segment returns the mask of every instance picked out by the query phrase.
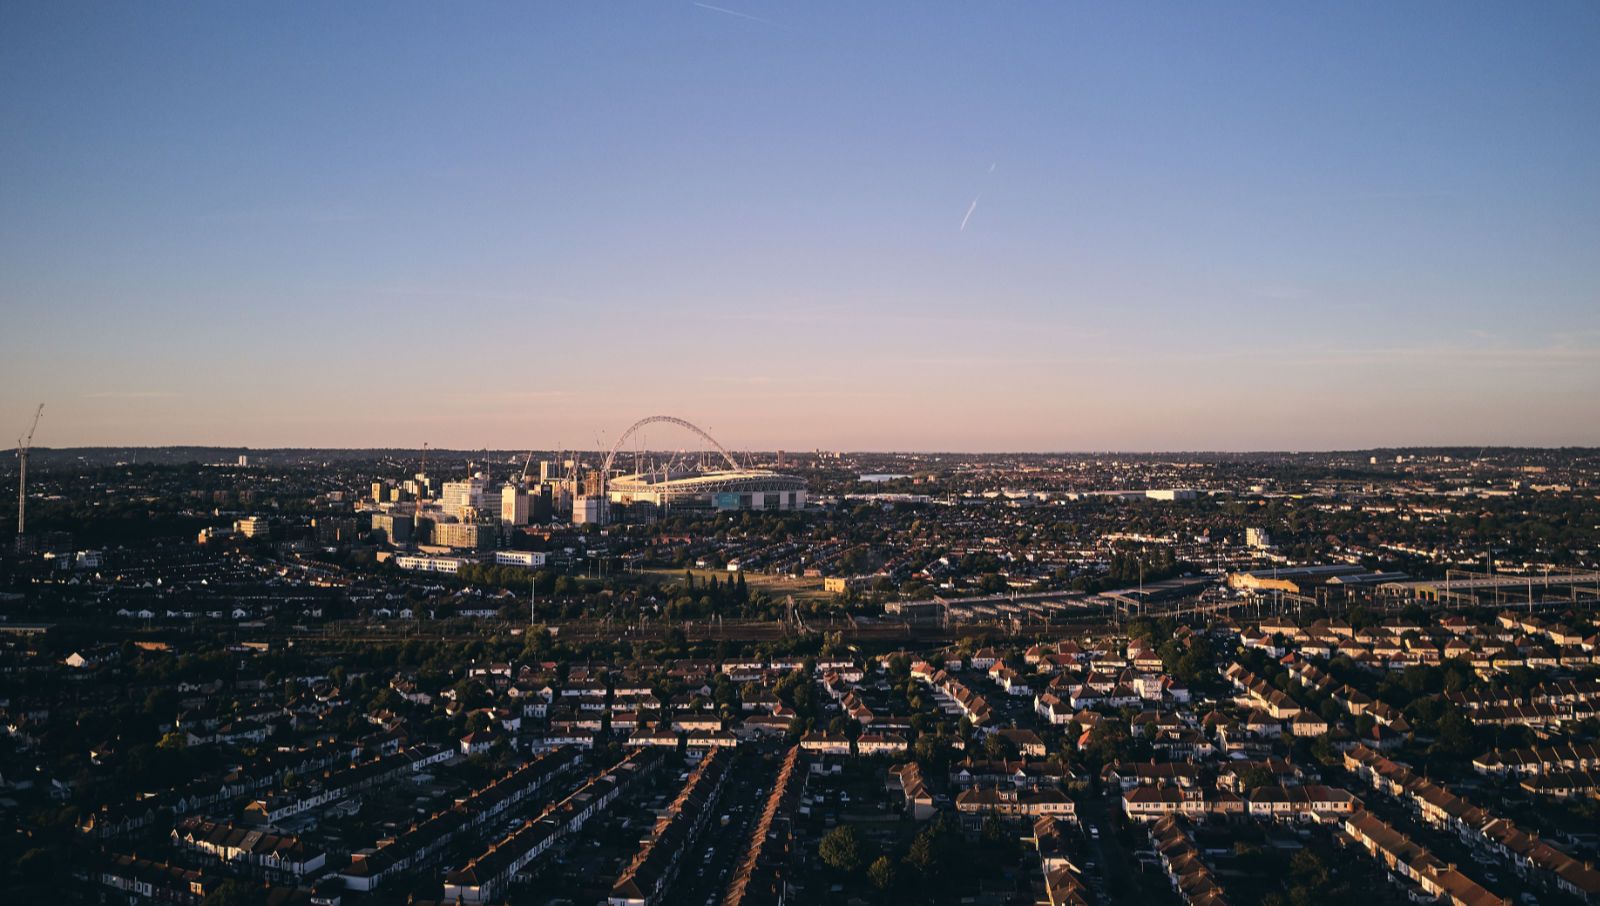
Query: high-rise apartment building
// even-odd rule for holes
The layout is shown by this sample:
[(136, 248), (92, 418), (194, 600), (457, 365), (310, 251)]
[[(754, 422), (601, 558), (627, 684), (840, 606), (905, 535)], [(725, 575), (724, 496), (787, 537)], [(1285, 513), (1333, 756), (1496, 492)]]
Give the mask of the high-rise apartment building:
[(530, 524), (530, 495), (525, 489), (507, 484), (501, 489), (500, 512), (500, 521), (503, 525), (520, 526)]
[(434, 525), (432, 541), (435, 545), (459, 549), (490, 549), (494, 547), (498, 534), (498, 526), (488, 524), (456, 522), (458, 523), (438, 523)]
[(410, 514), (376, 513), (372, 515), (372, 532), (380, 541), (397, 546), (409, 544), (413, 537), (414, 517)]
[(443, 483), (439, 497), (439, 504), (445, 513), (463, 521), (473, 521), (484, 516), (491, 518), (499, 511), (499, 502), (493, 498), (486, 479), (480, 474), (463, 481), (452, 481)]
[(266, 518), (258, 516), (249, 516), (235, 522), (235, 531), (246, 538), (265, 537), (270, 534), (270, 527)]

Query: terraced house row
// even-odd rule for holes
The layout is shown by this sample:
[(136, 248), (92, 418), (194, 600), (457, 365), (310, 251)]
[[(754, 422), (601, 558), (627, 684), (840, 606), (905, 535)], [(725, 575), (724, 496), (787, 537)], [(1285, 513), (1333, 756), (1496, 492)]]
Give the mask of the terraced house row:
[(723, 906), (783, 906), (790, 901), (789, 876), (793, 845), (790, 823), (803, 795), (808, 776), (799, 746), (789, 748), (778, 769), (776, 776), (722, 900)]
[(265, 823), (276, 823), (390, 781), (405, 774), (420, 772), (429, 766), (449, 760), (453, 756), (451, 750), (425, 742), (406, 750), (365, 761), (309, 779), (296, 789), (276, 791), (249, 803), (245, 810), (247, 817)]
[(417, 869), (437, 859), (448, 845), (456, 840), (492, 826), (494, 821), (513, 807), (544, 790), (581, 763), (581, 755), (577, 749), (566, 748), (542, 755), (471, 793), (453, 805), (410, 827), (370, 853), (353, 855), (351, 864), (338, 874), (347, 889), (366, 892), (377, 889), (384, 881), (401, 873)]
[(348, 763), (353, 756), (352, 746), (323, 738), (312, 744), (283, 751), (272, 751), (241, 763), (224, 773), (203, 776), (168, 794), (115, 803), (105, 803), (100, 808), (86, 813), (78, 822), (78, 829), (87, 835), (103, 839), (121, 836), (149, 827), (167, 812), (181, 816), (209, 809), (245, 796), (266, 792), (290, 773), (300, 776), (315, 776), (342, 763)]
[(1228, 900), (1222, 887), (1201, 857), (1182, 820), (1168, 815), (1152, 825), (1149, 832), (1155, 849), (1174, 890), (1188, 906), (1227, 906)]
[(1301, 714), (1303, 706), (1282, 690), (1276, 688), (1236, 662), (1230, 665), (1223, 674), (1242, 693), (1241, 702), (1242, 706), (1260, 709), (1276, 720), (1291, 720)]
[(1523, 696), (1508, 688), (1485, 688), (1446, 693), (1445, 697), (1454, 704), (1471, 711), (1492, 707), (1502, 707), (1526, 704), (1564, 706), (1600, 703), (1600, 680), (1586, 679), (1567, 679), (1542, 682), (1529, 690), (1527, 695)]
[(668, 757), (659, 749), (644, 749), (635, 751), (609, 770), (591, 779), (571, 795), (547, 808), (538, 818), (529, 821), (470, 860), (462, 867), (448, 873), (444, 885), (444, 899), (474, 904), (500, 897), (522, 870), (608, 808), (615, 800), (661, 767)]
[(1519, 786), (1529, 793), (1560, 799), (1569, 799), (1600, 794), (1600, 771), (1584, 770), (1560, 771), (1523, 777), (1519, 782)]
[(1414, 884), (1426, 894), (1453, 906), (1509, 906), (1510, 901), (1499, 897), (1459, 871), (1455, 866), (1444, 863), (1425, 848), (1366, 810), (1357, 810), (1346, 816), (1340, 826), (1347, 840), (1379, 859), (1391, 873)]
[(1155, 823), (1166, 817), (1182, 816), (1190, 820), (1243, 817), (1266, 818), (1281, 821), (1306, 821), (1327, 822), (1334, 816), (1346, 814), (1359, 807), (1360, 801), (1347, 790), (1322, 784), (1258, 787), (1244, 797), (1228, 789), (1213, 789), (1196, 786), (1138, 785), (1123, 794), (1123, 807), (1128, 819)]
[(608, 899), (609, 906), (655, 906), (665, 901), (668, 890), (679, 870), (684, 853), (692, 847), (710, 822), (736, 753), (713, 749), (699, 762), (678, 794), (657, 821), (651, 833), (622, 871), (613, 886)]
[(215, 822), (196, 817), (183, 819), (172, 831), (172, 840), (182, 848), (207, 855), (221, 863), (242, 867), (249, 871), (276, 878), (297, 879), (322, 868), (326, 862), (326, 852), (311, 847), (294, 835), (269, 833), (257, 828), (241, 827), (231, 822)]
[(135, 898), (193, 906), (197, 906), (224, 879), (208, 876), (203, 871), (129, 854), (113, 854), (108, 855), (93, 876), (99, 884)]
[(955, 805), (964, 826), (977, 827), (991, 816), (1005, 820), (1022, 820), (1030, 823), (1041, 816), (1067, 820), (1076, 820), (1075, 802), (1061, 789), (1047, 786), (1034, 788), (1015, 788), (975, 787), (964, 790), (957, 795)]
[(1573, 632), (1524, 614), (1502, 613), (1498, 630), (1457, 616), (1442, 617), (1435, 625), (1421, 625), (1398, 619), (1385, 621), (1383, 625), (1357, 630), (1341, 620), (1318, 620), (1309, 627), (1300, 627), (1290, 620), (1266, 620), (1239, 632), (1240, 644), (1281, 656), (1288, 644), (1309, 656), (1328, 658), (1341, 654), (1365, 669), (1380, 672), (1455, 659), (1469, 663), (1477, 674), (1486, 677), (1518, 667), (1540, 669), (1560, 666), (1578, 668), (1593, 664), (1600, 653), (1600, 637), (1591, 632)]
[(1033, 841), (1041, 863), (1043, 894), (1038, 901), (1049, 906), (1090, 906), (1092, 896), (1080, 875), (1080, 869), (1070, 858), (1071, 848), (1067, 835), (1076, 833), (1075, 825), (1053, 817), (1039, 817), (1033, 825)]
[(949, 714), (965, 716), (974, 726), (981, 726), (992, 718), (992, 711), (986, 699), (942, 669), (935, 669), (925, 662), (919, 662), (912, 667), (912, 676), (922, 680), (933, 690), (942, 710)]
[(1510, 864), (1518, 874), (1532, 882), (1569, 894), (1587, 903), (1600, 902), (1600, 870), (1508, 820), (1474, 804), (1402, 765), (1365, 746), (1358, 746), (1344, 754), (1345, 769), (1365, 779), (1375, 789), (1409, 805), (1425, 823), (1458, 835), (1463, 841)]

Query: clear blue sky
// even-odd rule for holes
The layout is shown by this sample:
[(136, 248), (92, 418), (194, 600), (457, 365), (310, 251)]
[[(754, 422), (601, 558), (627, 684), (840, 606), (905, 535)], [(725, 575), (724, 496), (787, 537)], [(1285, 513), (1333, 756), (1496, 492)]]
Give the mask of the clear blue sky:
[(39, 400), (48, 405), (37, 443), (579, 447), (613, 439), (634, 417), (660, 412), (688, 417), (735, 447), (1010, 450), (1346, 448), (1385, 444), (1600, 444), (1600, 3), (879, 3), (100, 3), (7, 1), (0, 14), (0, 412), (19, 428)]

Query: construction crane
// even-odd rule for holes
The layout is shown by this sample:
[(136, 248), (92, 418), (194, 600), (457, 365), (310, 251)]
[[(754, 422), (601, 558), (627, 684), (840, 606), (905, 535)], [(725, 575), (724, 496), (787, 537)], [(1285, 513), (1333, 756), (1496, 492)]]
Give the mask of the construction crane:
[(531, 462), (534, 451), (530, 450), (527, 455), (521, 477), (521, 487), (527, 487), (527, 478)]
[(25, 436), (19, 436), (17, 451), (19, 462), (18, 519), (17, 534), (19, 541), (25, 532), (26, 480), (28, 459), (32, 440), (45, 405), (41, 403), (37, 408), (28, 430)]
[(427, 458), (429, 446), (427, 442), (424, 442), (421, 455), (421, 466), (416, 478), (417, 485), (416, 500), (413, 509), (412, 518), (413, 531), (420, 534), (423, 512), (429, 491), (427, 473)]

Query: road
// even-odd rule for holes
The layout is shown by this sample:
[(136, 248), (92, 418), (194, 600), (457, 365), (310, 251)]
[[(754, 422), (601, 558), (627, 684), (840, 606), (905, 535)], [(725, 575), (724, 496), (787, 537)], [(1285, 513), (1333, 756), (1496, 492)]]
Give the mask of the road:
[[(1087, 862), (1094, 861), (1094, 869), (1084, 864), (1085, 879), (1091, 886), (1100, 902), (1174, 903), (1178, 901), (1164, 878), (1145, 871), (1120, 838), (1118, 829), (1122, 824), (1120, 812), (1120, 791), (1112, 786), (1112, 796), (1100, 791), (1079, 799), (1079, 817), (1085, 833), (1090, 835), (1086, 843)], [(1097, 838), (1091, 829), (1098, 829)]]
[[(753, 824), (764, 802), (764, 790), (769, 789), (775, 774), (775, 766), (752, 751), (740, 759), (729, 776), (710, 823), (684, 858), (679, 874), (671, 886), (666, 902), (696, 906), (720, 903), (732, 875), (749, 839)], [(721, 815), (728, 815), (729, 824), (721, 825)]]

